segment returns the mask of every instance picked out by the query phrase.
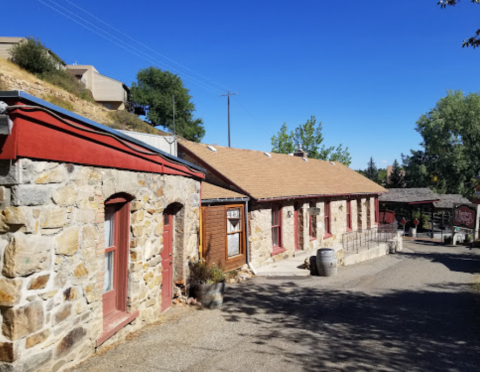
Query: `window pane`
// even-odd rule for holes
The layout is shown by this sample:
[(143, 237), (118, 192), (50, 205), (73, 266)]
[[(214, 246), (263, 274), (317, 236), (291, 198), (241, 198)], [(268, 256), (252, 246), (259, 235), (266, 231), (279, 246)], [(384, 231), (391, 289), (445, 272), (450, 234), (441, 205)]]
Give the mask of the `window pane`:
[(115, 218), (115, 209), (112, 207), (106, 207), (105, 210), (105, 220), (104, 224), (105, 242), (105, 246), (106, 248), (114, 246), (114, 240)]
[(237, 234), (232, 234), (228, 235), (228, 256), (230, 257), (235, 256), (240, 254), (240, 233), (235, 233)]
[(241, 226), (240, 219), (228, 219), (227, 224), (227, 233), (230, 233), (237, 232), (241, 231)]
[(273, 246), (278, 246), (278, 232), (277, 228), (273, 228), (272, 230), (273, 236)]
[(103, 293), (105, 293), (113, 289), (113, 281), (114, 259), (114, 251), (110, 251), (105, 254), (105, 265), (104, 284)]
[(164, 216), (164, 224), (165, 226), (169, 225), (169, 214), (165, 213)]

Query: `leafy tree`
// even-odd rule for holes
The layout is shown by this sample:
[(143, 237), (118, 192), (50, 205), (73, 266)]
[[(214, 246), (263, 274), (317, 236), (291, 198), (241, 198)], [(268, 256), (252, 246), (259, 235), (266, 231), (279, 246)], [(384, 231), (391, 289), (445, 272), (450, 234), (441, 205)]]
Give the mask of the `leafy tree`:
[(131, 95), (133, 103), (138, 106), (142, 106), (146, 112), (146, 117), (152, 126), (162, 126), (173, 131), (173, 118), (172, 95), (175, 96), (175, 119), (176, 133), (190, 141), (200, 142), (205, 133), (202, 119), (194, 119), (193, 114), (195, 107), (191, 100), (188, 89), (184, 87), (183, 83), (179, 76), (168, 71), (163, 71), (154, 67), (150, 67), (145, 69), (140, 70), (137, 75), (137, 83), (133, 83), (131, 89)]
[(400, 166), (397, 160), (395, 159), (393, 164), (392, 167), (392, 171), (388, 180), (387, 185), (390, 188), (403, 188), (405, 187), (404, 172), (400, 167)]
[(280, 153), (287, 154), (295, 152), (295, 144), (294, 137), (293, 133), (287, 133), (287, 126), (285, 122), (280, 129), (277, 136), (272, 137), (272, 152), (276, 153)]
[(277, 153), (282, 153), (286, 154), (294, 152), (297, 147), (301, 146), (303, 150), (307, 152), (309, 157), (312, 158), (324, 160), (337, 161), (349, 166), (351, 162), (351, 157), (348, 148), (343, 149), (342, 145), (327, 147), (321, 144), (324, 139), (322, 133), (322, 123), (319, 121), (317, 125), (315, 116), (311, 116), (305, 124), (301, 124), (293, 131), (288, 134), (286, 122), (283, 124), (277, 136), (273, 136), (271, 140), (272, 146), (272, 152)]
[(33, 74), (41, 74), (54, 72), (56, 69), (55, 60), (50, 56), (46, 47), (41, 43), (40, 39), (34, 39), (33, 37), (29, 37), (24, 41), (12, 47), (9, 52), (12, 60), (15, 64)]
[[(475, 35), (470, 37), (467, 39), (463, 41), (463, 43), (462, 47), (467, 47), (471, 46), (474, 48), (480, 46), (480, 29), (478, 29), (475, 33)], [(460, 1), (461, 0), (441, 0), (437, 3), (441, 8), (445, 8), (448, 6), (453, 6), (457, 5)], [(472, 3), (480, 4), (480, 0), (471, 0), (471, 4)]]
[(403, 166), (405, 170), (405, 179), (406, 187), (413, 188), (430, 187), (435, 188), (434, 182), (434, 178), (429, 177), (427, 166), (429, 162), (426, 155), (424, 151), (420, 150), (415, 151), (411, 149), (411, 154), (407, 155), (401, 154)]
[(386, 168), (379, 168), (378, 170), (379, 180), (379, 184), (384, 185), (386, 184), (387, 175), (387, 171)]
[[(423, 138), (422, 146), (424, 147), (423, 153), (416, 154), (420, 159), (413, 160), (414, 169), (422, 171), (428, 185), (439, 193), (460, 193), (467, 197), (472, 197), (476, 183), (474, 177), (478, 176), (480, 171), (480, 94), (471, 93), (465, 96), (462, 91), (449, 91), (447, 96), (438, 101), (435, 108), (426, 114), (421, 116), (417, 123), (417, 130)], [(421, 165), (425, 166), (425, 171), (422, 170)], [(410, 167), (405, 170), (408, 174)]]
[(373, 181), (377, 183), (380, 183), (379, 174), (378, 170), (373, 159), (373, 157), (371, 157), (368, 163), (367, 169), (363, 172), (366, 177)]

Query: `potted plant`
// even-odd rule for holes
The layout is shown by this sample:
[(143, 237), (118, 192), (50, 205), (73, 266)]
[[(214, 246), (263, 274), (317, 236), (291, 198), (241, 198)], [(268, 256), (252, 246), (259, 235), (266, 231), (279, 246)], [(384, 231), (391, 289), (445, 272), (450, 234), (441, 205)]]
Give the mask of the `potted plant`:
[(189, 273), (188, 282), (190, 290), (190, 295), (195, 298), (204, 306), (210, 308), (215, 308), (219, 307), (223, 304), (223, 300), (225, 287), (225, 275), (222, 269), (215, 264), (207, 265), (203, 259), (189, 262)]

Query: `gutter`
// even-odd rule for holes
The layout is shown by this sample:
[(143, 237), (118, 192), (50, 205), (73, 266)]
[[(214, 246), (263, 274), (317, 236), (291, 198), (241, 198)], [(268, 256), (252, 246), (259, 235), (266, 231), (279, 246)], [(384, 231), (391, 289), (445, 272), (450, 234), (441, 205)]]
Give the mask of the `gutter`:
[(204, 199), (202, 200), (202, 204), (212, 204), (228, 202), (247, 202), (251, 199), (247, 197), (245, 198), (224, 198), (208, 199)]
[(255, 201), (259, 203), (265, 202), (280, 201), (290, 200), (303, 199), (320, 198), (331, 197), (354, 196), (376, 196), (382, 194), (383, 194), (383, 192), (381, 193), (356, 193), (334, 194), (326, 194), (310, 195), (294, 196), (286, 197), (263, 199), (256, 199)]

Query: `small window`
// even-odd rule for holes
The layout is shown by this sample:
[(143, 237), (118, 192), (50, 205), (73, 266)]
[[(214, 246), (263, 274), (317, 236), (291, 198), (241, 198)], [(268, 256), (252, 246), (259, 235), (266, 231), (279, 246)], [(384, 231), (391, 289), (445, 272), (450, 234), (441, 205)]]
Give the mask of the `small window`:
[(242, 228), (242, 221), (241, 216), (242, 214), (240, 208), (227, 208), (227, 231), (228, 253), (228, 257), (236, 256), (241, 254), (241, 250)]
[[(310, 239), (316, 239), (317, 237), (317, 216), (315, 215), (309, 214), (309, 235)], [(310, 208), (314, 208), (316, 207), (316, 203), (312, 202), (309, 203)]]
[(273, 248), (281, 247), (281, 213), (282, 209), (279, 207), (273, 207), (272, 210), (272, 238)]
[(325, 217), (324, 216), (325, 231), (325, 235), (326, 237), (330, 237), (331, 235), (331, 226), (330, 205), (330, 201), (327, 201), (326, 200), (324, 209), (325, 209), (324, 213)]
[(346, 201), (347, 205), (346, 211), (347, 215), (347, 231), (351, 231), (352, 230), (351, 205), (351, 201), (349, 200)]

